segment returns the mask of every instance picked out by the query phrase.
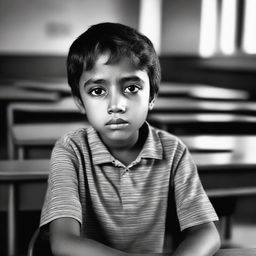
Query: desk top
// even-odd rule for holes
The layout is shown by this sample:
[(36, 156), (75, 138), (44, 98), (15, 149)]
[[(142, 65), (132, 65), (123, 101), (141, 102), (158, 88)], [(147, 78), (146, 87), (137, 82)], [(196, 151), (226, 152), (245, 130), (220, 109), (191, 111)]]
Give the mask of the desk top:
[(56, 102), (42, 103), (30, 103), (32, 102), (26, 103), (13, 103), (9, 105), (9, 111), (15, 111), (15, 110), (31, 112), (45, 113), (49, 112), (50, 113), (63, 113), (67, 112), (72, 113), (79, 113), (79, 111), (72, 97), (65, 97)]
[(31, 180), (35, 181), (36, 180), (46, 180), (48, 176), (50, 165), (49, 161), (48, 159), (44, 160), (44, 159), (40, 160), (38, 159), (36, 160), (1, 160), (0, 163), (0, 182), (7, 182), (5, 181), (12, 182), (27, 181)]
[(244, 115), (240, 114), (224, 113), (150, 113), (148, 117), (148, 120), (162, 124), (183, 124), (195, 122), (198, 123), (232, 123), (236, 122), (251, 123), (255, 123), (256, 125), (256, 116)]
[(31, 91), (20, 88), (17, 88), (13, 86), (0, 86), (0, 100), (3, 101), (46, 101), (53, 102), (59, 100), (60, 96), (59, 93), (55, 92), (49, 92), (43, 91), (45, 92), (37, 91)]
[(59, 81), (55, 81), (31, 80), (22, 80), (14, 81), (13, 86), (20, 88), (35, 90), (39, 91), (45, 91), (58, 92), (71, 95), (71, 91), (69, 86), (67, 83), (66, 78), (65, 80)]
[[(233, 164), (231, 165), (248, 164), (246, 165), (252, 164), (252, 165), (256, 164), (255, 151), (256, 153), (256, 135), (183, 135), (178, 137), (185, 143), (201, 165), (222, 165)], [(210, 152), (214, 154), (213, 162), (209, 162), (208, 158), (206, 162), (204, 159), (205, 154)]]
[[(234, 249), (221, 249), (213, 256), (255, 256), (256, 254), (256, 249), (254, 248), (236, 248)], [(170, 253), (166, 253), (162, 254), (154, 253), (156, 254), (148, 254), (146, 255), (153, 256), (170, 256)]]
[(71, 122), (67, 123), (49, 123), (21, 124), (17, 124), (12, 127), (12, 134), (15, 145), (25, 146), (23, 145), (30, 146), (40, 146), (44, 145), (49, 146), (53, 146), (58, 138), (66, 133), (88, 125), (86, 122)]
[(234, 89), (226, 88), (222, 88), (214, 86), (201, 84), (189, 84), (169, 82), (162, 82), (159, 88), (159, 95), (162, 96), (173, 96), (177, 95), (184, 96), (192, 98), (208, 99), (225, 100), (241, 100), (241, 101), (250, 99), (249, 98), (249, 93), (246, 91)]
[(152, 111), (171, 112), (196, 112), (194, 111), (201, 112), (219, 112), (240, 113), (256, 113), (256, 102), (244, 101), (227, 101), (205, 100), (197, 99), (183, 98), (175, 98), (161, 97), (157, 97), (155, 105)]
[(218, 251), (215, 255), (216, 256), (255, 256), (256, 254), (256, 249), (254, 248), (237, 248), (235, 249), (222, 249)]
[(206, 172), (215, 170), (215, 172), (219, 171), (232, 172), (232, 174), (237, 171), (239, 172), (244, 169), (249, 171), (251, 170), (256, 173), (256, 160), (255, 156), (256, 148), (256, 136), (242, 135), (227, 136), (225, 135), (184, 135), (179, 137), (188, 147), (198, 167), (200, 172)]

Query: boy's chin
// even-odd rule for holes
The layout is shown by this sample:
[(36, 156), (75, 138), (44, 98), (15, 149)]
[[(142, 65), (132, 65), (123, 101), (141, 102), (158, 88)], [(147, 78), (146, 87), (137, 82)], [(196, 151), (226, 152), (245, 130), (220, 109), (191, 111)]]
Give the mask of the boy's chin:
[(103, 135), (103, 137), (110, 141), (113, 141), (115, 144), (115, 142), (124, 143), (127, 141), (132, 140), (135, 135), (130, 134), (126, 131), (122, 130), (113, 130), (107, 134)]
[(108, 146), (117, 148), (121, 148), (130, 147), (131, 145), (136, 143), (138, 139), (138, 133), (131, 134), (128, 132), (124, 130), (114, 130), (116, 131), (112, 131), (107, 134), (102, 135), (100, 134), (101, 137), (104, 142)]

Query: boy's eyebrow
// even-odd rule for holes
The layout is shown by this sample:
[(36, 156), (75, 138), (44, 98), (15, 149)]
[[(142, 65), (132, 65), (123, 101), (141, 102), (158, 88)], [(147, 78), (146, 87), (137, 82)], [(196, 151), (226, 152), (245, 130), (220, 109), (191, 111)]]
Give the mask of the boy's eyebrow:
[(140, 77), (136, 76), (126, 76), (128, 77), (124, 77), (120, 79), (120, 82), (128, 82), (128, 81), (143, 82), (144, 83), (142, 79)]
[(105, 80), (103, 79), (99, 79), (95, 78), (97, 79), (91, 78), (92, 79), (88, 79), (86, 82), (85, 80), (84, 87), (92, 83), (94, 83), (101, 84), (105, 82)]
[[(120, 82), (123, 83), (131, 81), (139, 82), (144, 83), (142, 79), (140, 77), (134, 75), (130, 76), (124, 77), (120, 79)], [(93, 79), (95, 78), (91, 78), (84, 82), (84, 87), (88, 85), (93, 83), (98, 84), (102, 84), (106, 82), (106, 80), (104, 79), (99, 78), (99, 79), (97, 78)]]

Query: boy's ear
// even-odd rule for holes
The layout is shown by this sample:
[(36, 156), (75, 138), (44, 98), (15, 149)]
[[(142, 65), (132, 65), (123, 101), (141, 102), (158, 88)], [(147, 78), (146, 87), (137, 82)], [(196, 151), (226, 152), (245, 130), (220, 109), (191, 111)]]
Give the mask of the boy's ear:
[(152, 110), (154, 106), (155, 102), (155, 97), (151, 97), (149, 103), (149, 110)]
[(75, 96), (73, 96), (74, 101), (79, 110), (82, 114), (86, 114), (86, 111), (84, 106), (83, 103), (79, 97)]

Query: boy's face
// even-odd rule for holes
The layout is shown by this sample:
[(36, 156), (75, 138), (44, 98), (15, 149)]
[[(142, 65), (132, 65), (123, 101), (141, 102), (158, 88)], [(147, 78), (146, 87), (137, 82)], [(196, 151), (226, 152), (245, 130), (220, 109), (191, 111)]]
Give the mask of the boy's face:
[(149, 109), (153, 108), (153, 101), (150, 102), (150, 84), (148, 75), (146, 71), (139, 70), (134, 67), (128, 58), (122, 58), (119, 62), (112, 64), (105, 64), (110, 56), (106, 54), (99, 57), (93, 69), (89, 71), (83, 71), (80, 80), (79, 85), (81, 100), (76, 99), (81, 112), (87, 114), (88, 120), (91, 124), (99, 133), (106, 145), (110, 147), (127, 147), (137, 142), (139, 129), (145, 122)]

